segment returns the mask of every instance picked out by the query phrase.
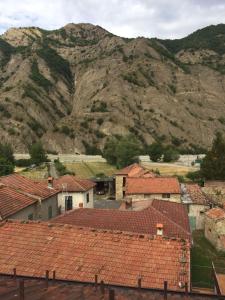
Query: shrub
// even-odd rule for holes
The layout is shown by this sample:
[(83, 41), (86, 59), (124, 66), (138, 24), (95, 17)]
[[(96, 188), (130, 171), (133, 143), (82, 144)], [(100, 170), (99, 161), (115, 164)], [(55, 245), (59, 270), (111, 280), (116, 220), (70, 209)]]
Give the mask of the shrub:
[(98, 126), (99, 125), (103, 125), (101, 124), (105, 121), (101, 118), (97, 119)]
[(19, 159), (15, 161), (15, 165), (18, 167), (27, 167), (31, 165), (32, 163), (31, 159)]
[(96, 102), (94, 102), (91, 109), (91, 112), (108, 112), (107, 105), (108, 104), (102, 101), (99, 102), (99, 101)]
[(0, 113), (1, 113), (3, 117), (8, 118), (12, 117), (11, 116), (11, 113), (9, 112), (8, 111), (4, 105), (0, 104)]

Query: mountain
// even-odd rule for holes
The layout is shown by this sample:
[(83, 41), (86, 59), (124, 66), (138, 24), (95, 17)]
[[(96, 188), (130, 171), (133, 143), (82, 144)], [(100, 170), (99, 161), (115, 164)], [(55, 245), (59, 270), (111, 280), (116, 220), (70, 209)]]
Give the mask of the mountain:
[(99, 26), (88, 24), (69, 24), (57, 30), (48, 31), (36, 27), (24, 28), (11, 28), (0, 37), (0, 139), (13, 145), (16, 152), (25, 152), (31, 143), (40, 139), (48, 150), (67, 153), (92, 151), (96, 148), (102, 149), (107, 138), (112, 135), (124, 135), (134, 133), (142, 143), (148, 144), (156, 140), (185, 149), (189, 148), (199, 152), (210, 146), (215, 130), (225, 131), (225, 25), (210, 26), (197, 31), (183, 39), (175, 40), (148, 39), (143, 37), (128, 39), (113, 35)]

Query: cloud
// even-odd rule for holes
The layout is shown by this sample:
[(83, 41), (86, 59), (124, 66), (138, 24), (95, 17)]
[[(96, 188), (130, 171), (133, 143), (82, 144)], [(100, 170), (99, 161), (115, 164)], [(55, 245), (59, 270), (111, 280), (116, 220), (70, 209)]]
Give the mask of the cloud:
[(139, 36), (167, 38), (180, 38), (198, 29), (208, 25), (222, 23), (225, 21), (225, 0), (197, 0), (199, 1), (191, 0), (156, 0), (97, 0), (25, 0), (21, 1), (15, 0), (0, 0), (0, 32), (2, 33), (6, 30), (11, 27), (38, 26), (47, 29), (54, 29), (59, 28), (68, 23), (88, 23), (97, 24), (115, 34), (126, 37), (135, 37)]

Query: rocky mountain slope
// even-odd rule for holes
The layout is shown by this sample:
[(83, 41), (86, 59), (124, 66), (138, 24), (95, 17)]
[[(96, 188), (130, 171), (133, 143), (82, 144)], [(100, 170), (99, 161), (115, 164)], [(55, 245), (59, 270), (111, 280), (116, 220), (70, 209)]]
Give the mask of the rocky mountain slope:
[(0, 37), (0, 140), (12, 143), (16, 152), (26, 151), (32, 142), (41, 139), (48, 150), (69, 153), (89, 151), (94, 148), (102, 148), (108, 136), (133, 133), (144, 143), (148, 144), (155, 140), (185, 148), (200, 150), (209, 146), (216, 130), (225, 131), (225, 25), (210, 26), (198, 31), (183, 39), (177, 40), (164, 40), (143, 38), (129, 39), (118, 37), (97, 26), (89, 24), (69, 24), (58, 30), (49, 31), (38, 28), (11, 28)]

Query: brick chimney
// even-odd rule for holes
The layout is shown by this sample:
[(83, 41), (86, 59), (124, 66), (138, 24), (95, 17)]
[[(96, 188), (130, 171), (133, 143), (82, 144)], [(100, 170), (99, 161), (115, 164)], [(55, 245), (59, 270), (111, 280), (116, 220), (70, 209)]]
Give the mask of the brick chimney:
[(159, 223), (157, 223), (156, 226), (157, 232), (157, 236), (163, 236), (163, 224)]
[(53, 188), (53, 177), (49, 176), (48, 179), (48, 186), (49, 188)]

